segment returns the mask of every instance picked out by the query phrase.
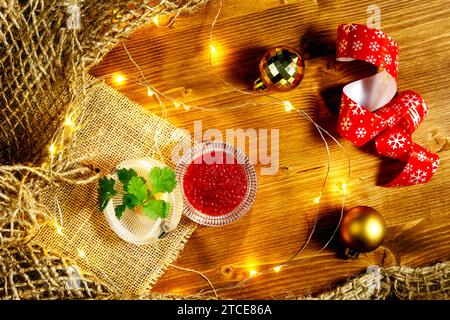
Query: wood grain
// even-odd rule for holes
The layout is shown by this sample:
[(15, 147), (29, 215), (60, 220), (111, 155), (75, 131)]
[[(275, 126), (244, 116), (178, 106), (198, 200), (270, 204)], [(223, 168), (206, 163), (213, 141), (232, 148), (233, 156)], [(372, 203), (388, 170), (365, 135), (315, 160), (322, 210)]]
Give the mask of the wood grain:
[[(181, 16), (172, 28), (164, 29), (149, 25), (133, 33), (124, 43), (146, 77), (154, 86), (189, 105), (207, 108), (222, 108), (249, 102), (266, 103), (237, 110), (208, 111), (193, 109), (188, 111), (168, 105), (168, 120), (178, 127), (193, 131), (194, 120), (203, 120), (203, 129), (216, 128), (225, 132), (225, 128), (278, 128), (280, 132), (280, 171), (274, 176), (259, 176), (259, 189), (253, 209), (236, 223), (220, 228), (199, 227), (188, 242), (176, 265), (201, 271), (208, 276), (217, 288), (226, 286), (245, 276), (249, 269), (259, 270), (276, 265), (290, 256), (304, 243), (314, 220), (314, 204), (312, 199), (316, 196), (325, 173), (326, 155), (323, 144), (310, 123), (293, 113), (287, 113), (266, 98), (243, 95), (233, 91), (218, 80), (218, 74), (226, 81), (239, 88), (248, 89), (255, 78), (258, 58), (268, 47), (286, 45), (301, 49), (306, 58), (306, 75), (300, 86), (291, 92), (273, 94), (278, 98), (289, 101), (306, 112), (338, 138), (335, 128), (342, 85), (377, 72), (370, 65), (361, 62), (341, 63), (334, 61), (336, 25), (347, 22), (366, 23), (370, 1), (288, 1), (268, 0), (252, 1), (226, 0), (216, 28), (214, 43), (218, 51), (212, 70), (208, 65), (210, 24), (217, 9), (217, 1), (213, 1), (191, 16)], [(330, 179), (323, 197), (318, 229), (304, 253), (280, 272), (256, 277), (247, 286), (220, 291), (223, 298), (277, 298), (290, 294), (304, 294), (321, 290), (365, 270), (370, 265), (404, 264), (414, 266), (428, 265), (450, 257), (450, 185), (449, 110), (450, 12), (449, 1), (418, 1), (380, 0), (375, 3), (381, 8), (381, 28), (398, 42), (400, 49), (399, 90), (410, 89), (421, 93), (430, 106), (430, 114), (414, 134), (414, 141), (439, 152), (442, 163), (434, 178), (427, 185), (396, 189), (387, 189), (377, 185), (381, 176), (391, 176), (398, 166), (397, 162), (383, 159), (374, 152), (372, 147), (358, 148), (340, 138), (351, 158), (352, 174), (346, 207), (366, 205), (376, 208), (384, 215), (389, 228), (384, 247), (351, 261), (341, 259), (334, 244), (316, 256), (316, 252), (330, 236), (336, 223), (341, 199), (337, 187), (345, 178), (346, 163), (344, 155), (335, 145), (331, 145), (332, 163)], [(154, 291), (187, 294), (209, 289), (208, 284), (196, 274), (169, 268), (154, 287)], [(139, 73), (127, 56), (122, 45), (117, 45), (91, 73), (100, 76), (119, 72), (128, 77), (139, 77)], [(112, 85), (148, 110), (160, 114), (159, 106), (147, 95), (144, 87), (128, 82), (120, 86)], [(183, 97), (183, 87), (193, 91)]]

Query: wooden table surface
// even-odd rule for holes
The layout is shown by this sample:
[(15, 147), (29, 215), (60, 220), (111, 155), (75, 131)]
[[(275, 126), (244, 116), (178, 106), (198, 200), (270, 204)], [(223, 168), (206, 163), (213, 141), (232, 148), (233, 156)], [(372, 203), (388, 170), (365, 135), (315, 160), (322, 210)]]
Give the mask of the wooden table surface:
[[(218, 289), (246, 276), (251, 269), (258, 270), (274, 266), (288, 258), (305, 242), (314, 221), (315, 207), (313, 200), (317, 195), (325, 173), (326, 153), (323, 144), (311, 124), (294, 112), (287, 112), (267, 98), (244, 95), (232, 90), (218, 80), (217, 74), (234, 86), (248, 90), (256, 76), (258, 58), (268, 47), (286, 45), (301, 49), (306, 59), (306, 74), (299, 88), (289, 92), (273, 94), (307, 112), (319, 123), (337, 137), (346, 149), (351, 159), (352, 172), (346, 206), (367, 205), (378, 209), (386, 219), (388, 230), (384, 246), (355, 260), (341, 260), (334, 244), (317, 254), (334, 229), (338, 218), (341, 198), (338, 186), (345, 178), (347, 168), (344, 153), (331, 144), (332, 163), (330, 176), (321, 205), (318, 228), (306, 250), (290, 265), (279, 272), (254, 277), (246, 286), (219, 291), (223, 298), (278, 298), (293, 294), (300, 295), (323, 290), (365, 270), (370, 265), (390, 266), (396, 264), (415, 266), (429, 265), (450, 257), (450, 147), (449, 134), (450, 1), (380, 0), (376, 2), (381, 11), (381, 28), (398, 42), (400, 49), (399, 90), (411, 89), (420, 93), (429, 102), (429, 115), (413, 135), (415, 141), (440, 154), (441, 166), (429, 184), (405, 188), (388, 189), (378, 185), (379, 181), (392, 177), (399, 163), (377, 155), (371, 147), (358, 148), (338, 136), (335, 129), (341, 90), (345, 84), (373, 74), (376, 70), (368, 64), (360, 62), (343, 63), (335, 61), (335, 37), (337, 24), (352, 22), (365, 24), (369, 15), (367, 9), (374, 1), (254, 0), (250, 1), (226, 0), (215, 30), (214, 43), (217, 50), (212, 69), (208, 63), (210, 26), (218, 7), (218, 1), (214, 0), (192, 15), (181, 15), (171, 28), (158, 28), (150, 23), (132, 34), (124, 43), (150, 83), (163, 92), (189, 105), (205, 108), (224, 108), (248, 102), (264, 104), (232, 110), (205, 111), (193, 108), (188, 111), (168, 104), (168, 120), (175, 125), (193, 132), (194, 120), (202, 120), (203, 130), (215, 127), (224, 133), (227, 128), (255, 128), (280, 129), (280, 171), (274, 175), (260, 175), (261, 165), (257, 165), (259, 188), (254, 205), (249, 213), (237, 222), (221, 228), (197, 227), (175, 264), (203, 272)], [(169, 268), (154, 287), (154, 291), (193, 294), (209, 287), (205, 280), (196, 274)], [(119, 72), (126, 77), (139, 77), (139, 73), (126, 54), (123, 46), (119, 43), (91, 73), (98, 76)], [(159, 107), (143, 87), (126, 81), (123, 85), (110, 84), (148, 110), (161, 114)]]

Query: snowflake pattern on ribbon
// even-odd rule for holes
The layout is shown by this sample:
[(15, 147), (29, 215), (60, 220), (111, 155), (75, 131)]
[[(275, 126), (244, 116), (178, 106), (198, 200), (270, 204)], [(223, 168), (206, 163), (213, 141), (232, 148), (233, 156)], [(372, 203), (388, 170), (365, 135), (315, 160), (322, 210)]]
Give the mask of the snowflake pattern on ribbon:
[[(412, 141), (412, 134), (428, 113), (428, 107), (420, 95), (412, 91), (399, 92), (390, 102), (373, 112), (366, 106), (359, 104), (346, 94), (344, 89), (342, 95), (338, 125), (338, 133), (359, 147), (374, 139), (378, 154), (403, 161), (405, 165), (401, 173), (385, 186), (407, 186), (427, 183), (436, 171), (439, 165), (439, 156)], [(336, 59), (349, 58), (365, 61), (383, 69), (397, 82), (398, 70), (398, 47), (395, 41), (383, 32), (360, 24), (343, 24), (338, 27), (337, 34), (337, 48)]]
[(343, 118), (341, 124), (342, 131), (343, 130), (349, 130), (352, 124), (350, 120), (350, 118)]
[(404, 147), (404, 145), (406, 138), (401, 135), (401, 133), (398, 133), (390, 135), (389, 139), (387, 142), (392, 149), (394, 150), (398, 148), (400, 148), (399, 149)]
[(420, 170), (422, 169), (417, 169), (417, 171), (411, 174), (410, 173), (410, 178), (409, 182), (413, 184), (418, 184), (423, 183), (427, 181), (426, 176), (427, 178), (427, 172)]

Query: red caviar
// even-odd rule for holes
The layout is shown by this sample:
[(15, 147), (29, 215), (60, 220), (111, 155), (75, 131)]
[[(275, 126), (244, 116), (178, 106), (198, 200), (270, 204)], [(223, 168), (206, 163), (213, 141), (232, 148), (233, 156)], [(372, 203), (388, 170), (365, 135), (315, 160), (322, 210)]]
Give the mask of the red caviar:
[[(201, 156), (189, 164), (183, 179), (183, 188), (187, 199), (194, 208), (207, 215), (217, 216), (227, 214), (237, 207), (242, 201), (247, 191), (247, 178), (243, 166), (237, 162), (237, 160), (220, 151), (212, 151)], [(223, 161), (213, 161), (209, 159), (220, 160), (221, 157)]]

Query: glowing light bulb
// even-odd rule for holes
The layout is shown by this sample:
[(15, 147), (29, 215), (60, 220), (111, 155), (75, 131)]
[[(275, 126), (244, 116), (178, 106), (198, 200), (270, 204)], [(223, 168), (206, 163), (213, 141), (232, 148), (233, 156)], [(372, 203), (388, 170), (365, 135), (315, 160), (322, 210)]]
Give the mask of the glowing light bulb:
[(212, 44), (210, 44), (210, 48), (211, 54), (213, 54), (214, 55), (217, 51), (214, 45)]
[(49, 151), (52, 156), (55, 154), (56, 148), (54, 144), (51, 144), (49, 147)]
[(281, 270), (282, 266), (277, 266), (272, 269), (276, 272), (279, 272)]
[(321, 197), (319, 196), (315, 198), (314, 199), (314, 203), (316, 203), (316, 204), (320, 203), (320, 201)]
[(158, 16), (154, 16), (152, 19), (153, 23), (157, 26), (159, 26), (159, 21)]
[(57, 233), (61, 235), (63, 234), (62, 229), (62, 228), (58, 226), (57, 229)]
[(84, 251), (80, 249), (78, 249), (78, 255), (82, 258), (84, 258), (86, 255)]
[(249, 271), (250, 277), (253, 277), (257, 275), (259, 273), (255, 270), (251, 270)]
[(346, 183), (342, 183), (342, 185), (341, 186), (344, 193), (347, 192), (348, 188), (348, 184)]
[(127, 79), (121, 75), (115, 75), (113, 80), (115, 80), (113, 81), (117, 84), (121, 84)]
[(283, 102), (284, 106), (286, 112), (290, 112), (293, 108), (292, 104), (288, 101), (285, 101)]
[(179, 102), (175, 101), (173, 101), (173, 104), (175, 108), (179, 108), (181, 105)]
[(155, 94), (151, 89), (150, 87), (147, 87), (147, 93), (149, 97), (150, 95), (150, 97), (154, 95)]
[(67, 117), (65, 120), (65, 125), (71, 128), (75, 127), (74, 126), (74, 123), (70, 117)]

